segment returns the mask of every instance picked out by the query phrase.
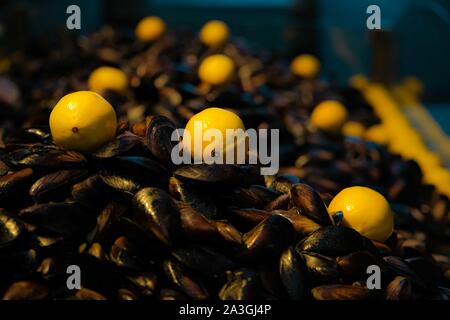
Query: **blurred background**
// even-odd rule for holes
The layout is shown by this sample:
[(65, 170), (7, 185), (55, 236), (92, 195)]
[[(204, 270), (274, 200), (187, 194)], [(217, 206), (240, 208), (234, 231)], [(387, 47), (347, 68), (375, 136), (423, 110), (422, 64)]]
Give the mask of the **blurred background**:
[[(422, 82), (426, 89), (422, 99), (427, 108), (446, 133), (450, 135), (450, 0), (348, 0), (344, 1), (328, 0), (129, 0), (32, 0), (0, 0), (0, 54), (20, 48), (30, 37), (41, 35), (52, 38), (60, 31), (64, 33), (67, 16), (66, 8), (73, 3), (81, 7), (82, 33), (89, 33), (105, 23), (133, 27), (139, 19), (147, 15), (160, 15), (170, 26), (182, 29), (198, 30), (203, 23), (210, 19), (220, 19), (228, 23), (234, 37), (250, 39), (254, 46), (274, 50), (289, 56), (305, 52), (316, 54), (323, 63), (324, 77), (344, 84), (352, 74), (364, 74), (386, 83), (400, 82), (406, 77), (414, 76)], [(381, 8), (381, 31), (371, 31), (366, 28), (367, 7), (374, 4)]]

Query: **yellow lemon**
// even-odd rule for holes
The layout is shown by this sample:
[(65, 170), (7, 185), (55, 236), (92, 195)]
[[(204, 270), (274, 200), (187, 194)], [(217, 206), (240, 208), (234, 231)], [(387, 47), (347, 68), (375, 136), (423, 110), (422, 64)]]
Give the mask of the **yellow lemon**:
[(316, 77), (319, 72), (320, 68), (320, 63), (318, 59), (314, 56), (309, 54), (302, 54), (293, 59), (291, 63), (291, 72), (297, 76), (310, 79)]
[[(231, 129), (235, 130), (240, 129), (244, 132), (245, 128), (243, 123), (239, 116), (232, 112), (224, 109), (212, 107), (213, 108), (208, 108), (192, 116), (185, 127), (185, 133), (189, 132), (190, 139), (186, 139), (186, 135), (183, 138), (184, 147), (188, 149), (193, 157), (198, 159), (202, 159), (207, 146), (213, 147), (219, 149), (222, 147), (222, 154), (225, 158), (227, 150), (231, 148), (235, 148), (235, 157), (237, 154), (236, 150), (245, 140), (236, 141), (234, 138), (228, 141), (227, 136), (227, 129)], [(223, 139), (222, 141), (218, 141), (205, 139), (204, 134), (209, 129), (215, 129), (217, 133), (219, 133)], [(199, 146), (196, 149), (195, 143)], [(202, 149), (200, 151), (200, 145)]]
[(353, 136), (361, 138), (363, 137), (365, 130), (365, 129), (364, 125), (359, 122), (355, 121), (347, 121), (344, 125), (342, 129), (342, 133), (345, 135), (349, 136)]
[(150, 16), (142, 19), (138, 24), (135, 30), (135, 35), (140, 41), (147, 42), (153, 41), (160, 37), (165, 31), (166, 27), (165, 22), (161, 18), (154, 16)]
[(387, 144), (389, 140), (388, 138), (388, 134), (386, 130), (382, 124), (378, 124), (370, 127), (366, 130), (364, 136), (366, 140), (374, 142), (381, 145), (385, 145)]
[(329, 215), (339, 211), (343, 212), (343, 225), (354, 229), (367, 238), (383, 242), (387, 240), (393, 232), (394, 224), (394, 217), (388, 202), (381, 194), (367, 187), (353, 186), (342, 190), (333, 198), (328, 208)]
[(124, 72), (116, 68), (103, 66), (96, 69), (90, 74), (88, 81), (88, 85), (91, 90), (96, 92), (101, 93), (105, 90), (110, 90), (122, 93), (127, 89), (128, 85), (128, 80), (127, 76)]
[(234, 73), (235, 65), (232, 59), (224, 55), (220, 54), (215, 54), (217, 55), (212, 55), (204, 59), (199, 66), (198, 75), (201, 80), (202, 81), (211, 85), (220, 85), (226, 83), (232, 79)]
[(355, 74), (350, 78), (349, 82), (352, 87), (356, 89), (361, 89), (365, 87), (366, 87), (369, 82), (366, 76), (365, 76), (361, 74)]
[(66, 149), (89, 153), (94, 151), (114, 138), (116, 132), (117, 122), (115, 111), (108, 101), (98, 94), (91, 91), (79, 91), (67, 95), (60, 99), (53, 109), (50, 116), (49, 123), (54, 142), (59, 146)]
[(200, 32), (199, 37), (202, 43), (209, 47), (216, 47), (220, 46), (226, 42), (229, 36), (229, 29), (227, 25), (223, 22), (218, 20), (212, 20), (204, 24)]
[(315, 107), (312, 113), (310, 118), (313, 125), (319, 129), (328, 132), (339, 132), (347, 119), (348, 113), (344, 105), (337, 101), (328, 100), (323, 102), (322, 102)]

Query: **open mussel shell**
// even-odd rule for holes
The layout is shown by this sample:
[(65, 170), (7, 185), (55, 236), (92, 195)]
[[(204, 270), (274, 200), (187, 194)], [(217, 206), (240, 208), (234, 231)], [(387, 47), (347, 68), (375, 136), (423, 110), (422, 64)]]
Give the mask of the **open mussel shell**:
[(197, 300), (204, 300), (209, 298), (209, 295), (204, 286), (201, 282), (193, 278), (192, 275), (185, 270), (179, 265), (176, 262), (169, 260), (163, 262), (163, 269), (166, 276), (168, 280), (171, 284), (175, 286), (191, 298)]
[(245, 253), (245, 257), (253, 261), (257, 259), (267, 259), (271, 257), (279, 255), (285, 248), (293, 242), (294, 238), (294, 229), (289, 220), (279, 215), (271, 215), (260, 223), (254, 228), (245, 234), (243, 238), (247, 249)]
[(334, 284), (336, 285), (325, 285), (317, 287), (311, 290), (311, 293), (314, 299), (319, 300), (366, 300), (371, 298), (371, 293), (369, 289), (360, 286), (344, 285)]
[(262, 184), (260, 172), (258, 167), (248, 165), (242, 166), (236, 165), (214, 164), (191, 164), (179, 168), (174, 171), (174, 176), (184, 181), (200, 184), (216, 184), (226, 186), (242, 186), (256, 184)]
[(22, 223), (18, 221), (15, 217), (4, 210), (0, 208), (0, 249), (10, 244), (18, 238), (21, 234), (23, 230)]
[(169, 245), (174, 243), (179, 231), (180, 225), (180, 214), (176, 205), (170, 196), (163, 190), (155, 188), (145, 188), (136, 193), (133, 199), (133, 218), (137, 223), (141, 224), (143, 228), (164, 243)]
[(300, 252), (313, 252), (332, 257), (344, 256), (353, 252), (363, 250), (368, 250), (373, 253), (376, 252), (376, 248), (367, 239), (363, 237), (356, 231), (347, 227), (335, 226), (326, 226), (317, 230), (310, 234), (298, 243), (297, 248)]
[(308, 185), (302, 183), (293, 185), (290, 191), (290, 197), (292, 202), (300, 211), (304, 215), (317, 222), (322, 225), (331, 225), (332, 223), (328, 213), (327, 209), (320, 196), (313, 188)]
[(152, 155), (162, 163), (168, 166), (172, 166), (173, 163), (171, 159), (171, 155), (172, 149), (179, 141), (171, 141), (172, 134), (176, 129), (175, 124), (167, 118), (163, 116), (152, 116), (147, 119), (147, 126), (145, 136), (145, 143), (147, 147), (150, 151)]
[(59, 234), (68, 235), (76, 233), (85, 232), (91, 228), (92, 228), (96, 216), (85, 212), (76, 202), (55, 202), (53, 203), (38, 204), (21, 210), (19, 214), (20, 218), (26, 222)]
[(29, 193), (37, 202), (41, 202), (53, 200), (58, 200), (58, 197), (64, 196), (64, 192), (67, 191), (68, 187), (79, 180), (88, 173), (86, 170), (81, 170), (74, 169), (70, 170), (63, 170), (53, 173), (44, 176), (36, 181), (31, 187)]
[(228, 273), (228, 280), (221, 289), (219, 293), (219, 298), (222, 300), (252, 300), (256, 299), (260, 296), (261, 284), (260, 278), (258, 274), (254, 271), (250, 269), (240, 269)]
[(293, 247), (289, 247), (283, 251), (280, 257), (280, 261), (279, 270), (281, 280), (290, 298), (296, 300), (300, 300), (305, 298), (307, 294), (307, 288), (309, 280), (308, 277), (309, 277), (305, 259), (302, 255), (298, 253)]

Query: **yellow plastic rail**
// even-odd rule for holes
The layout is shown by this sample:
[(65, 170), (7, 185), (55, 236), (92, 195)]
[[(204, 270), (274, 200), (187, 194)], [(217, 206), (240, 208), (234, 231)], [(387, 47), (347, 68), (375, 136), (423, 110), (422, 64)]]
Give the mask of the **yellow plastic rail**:
[(425, 131), (429, 133), (435, 144), (439, 146), (439, 149), (442, 155), (430, 150), (422, 137), (413, 126), (408, 118), (404, 109), (395, 99), (393, 94), (383, 85), (371, 83), (367, 83), (359, 88), (380, 119), (388, 137), (388, 148), (392, 151), (399, 154), (406, 159), (413, 159), (418, 163), (424, 174), (424, 182), (434, 185), (438, 191), (450, 197), (450, 171), (442, 165), (442, 161), (448, 154), (448, 139), (443, 132), (439, 133), (439, 128), (432, 118), (417, 101), (412, 100), (410, 96), (406, 95), (406, 91), (398, 88), (394, 91), (399, 94), (404, 98), (410, 99), (400, 103), (412, 106), (411, 112), (414, 116), (414, 125), (423, 127)]

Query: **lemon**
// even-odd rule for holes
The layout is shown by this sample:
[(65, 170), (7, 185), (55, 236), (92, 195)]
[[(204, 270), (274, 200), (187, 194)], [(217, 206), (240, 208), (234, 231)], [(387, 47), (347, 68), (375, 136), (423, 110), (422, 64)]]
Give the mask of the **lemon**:
[(224, 84), (230, 81), (233, 76), (235, 67), (234, 63), (232, 59), (224, 55), (220, 54), (215, 54), (217, 55), (212, 55), (204, 59), (201, 63), (199, 67), (198, 74), (199, 78), (204, 82), (211, 85), (219, 85)]
[(166, 27), (165, 23), (161, 18), (154, 16), (150, 16), (142, 19), (138, 24), (135, 30), (135, 34), (138, 39), (143, 42), (148, 42), (153, 41), (159, 38), (165, 31)]
[(90, 74), (88, 81), (88, 85), (91, 90), (96, 92), (101, 93), (105, 90), (110, 90), (122, 93), (127, 89), (128, 85), (128, 79), (125, 73), (119, 69), (111, 67), (104, 66), (96, 69)]
[(366, 140), (374, 142), (381, 145), (384, 145), (388, 143), (388, 134), (385, 128), (382, 124), (378, 124), (370, 127), (366, 130), (364, 136)]
[(53, 109), (50, 116), (49, 122), (51, 131), (55, 144), (66, 149), (79, 151), (85, 153), (89, 153), (94, 151), (114, 138), (116, 132), (117, 122), (115, 111), (108, 101), (98, 94), (91, 91), (80, 91), (68, 94), (59, 100)]
[(347, 119), (348, 113), (344, 105), (337, 101), (328, 100), (321, 103), (315, 107), (312, 113), (310, 118), (313, 125), (319, 129), (328, 132), (339, 132)]
[(339, 211), (343, 212), (343, 225), (354, 229), (364, 236), (370, 239), (383, 242), (387, 240), (393, 232), (394, 224), (394, 217), (390, 207), (386, 199), (379, 193), (367, 187), (353, 186), (342, 190), (333, 198), (328, 208), (329, 215)]
[(302, 54), (293, 59), (290, 66), (291, 68), (291, 72), (297, 76), (309, 79), (316, 77), (319, 72), (320, 68), (320, 63), (318, 59), (314, 56), (310, 54)]
[(363, 137), (365, 131), (365, 127), (359, 122), (355, 121), (347, 121), (344, 125), (342, 129), (343, 134), (349, 136), (353, 136), (361, 138)]
[(368, 85), (369, 81), (366, 76), (365, 76), (361, 74), (354, 74), (349, 80), (350, 85), (354, 88), (357, 89), (362, 89)]
[(202, 43), (209, 47), (216, 47), (220, 46), (226, 42), (229, 36), (229, 29), (227, 25), (223, 22), (219, 20), (212, 20), (204, 24), (199, 34), (199, 37)]
[[(237, 155), (236, 149), (238, 148), (241, 141), (235, 141), (235, 138), (231, 141), (227, 141), (226, 130), (229, 129), (241, 129), (245, 132), (245, 128), (243, 123), (239, 116), (232, 112), (224, 109), (212, 107), (213, 108), (208, 108), (192, 116), (185, 127), (185, 131), (189, 133), (191, 138), (190, 141), (183, 138), (184, 146), (190, 152), (191, 156), (199, 159), (203, 159), (203, 152), (208, 145), (212, 143), (220, 150), (220, 146), (217, 141), (208, 141), (202, 137), (206, 130), (210, 129), (214, 129), (218, 130), (223, 138), (222, 145), (222, 155), (226, 158), (226, 152), (232, 148), (236, 148), (234, 154)], [(194, 138), (200, 147), (200, 144), (203, 150), (195, 149), (194, 144)], [(196, 126), (200, 129), (196, 132)]]

